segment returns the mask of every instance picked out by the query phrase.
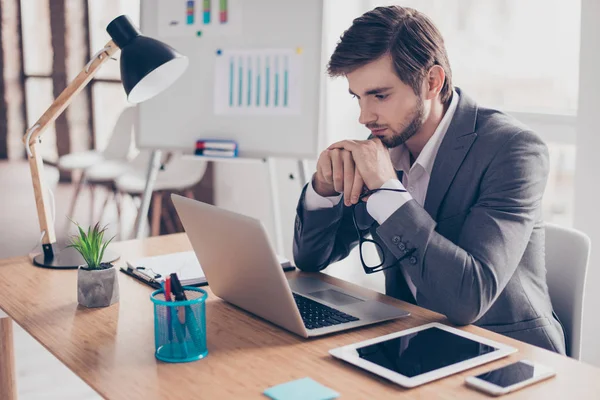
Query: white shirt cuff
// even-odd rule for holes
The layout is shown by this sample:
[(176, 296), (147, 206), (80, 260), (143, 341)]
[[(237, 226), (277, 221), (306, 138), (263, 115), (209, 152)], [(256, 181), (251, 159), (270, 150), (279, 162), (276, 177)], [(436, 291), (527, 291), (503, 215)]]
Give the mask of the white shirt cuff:
[[(366, 207), (369, 214), (381, 225), (397, 210), (408, 201), (412, 199), (412, 196), (407, 192), (379, 191), (369, 197)], [(397, 179), (390, 179), (381, 186), (381, 188), (406, 190), (405, 189), (401, 182)]]
[(307, 189), (305, 193), (304, 206), (307, 211), (312, 211), (325, 208), (332, 208), (338, 204), (342, 197), (342, 193), (336, 196), (324, 197), (320, 195), (316, 192), (314, 188), (311, 180), (308, 185)]

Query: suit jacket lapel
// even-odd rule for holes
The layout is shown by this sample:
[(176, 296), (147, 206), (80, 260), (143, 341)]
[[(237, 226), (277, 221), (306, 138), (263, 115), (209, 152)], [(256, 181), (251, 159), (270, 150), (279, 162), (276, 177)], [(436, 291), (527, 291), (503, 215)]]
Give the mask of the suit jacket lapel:
[(477, 115), (477, 104), (472, 100), (457, 87), (456, 90), (459, 95), (459, 102), (453, 118), (438, 151), (433, 167), (428, 188), (424, 208), (436, 221), (439, 208), (447, 192), (449, 187), (475, 139), (477, 135), (475, 131)]

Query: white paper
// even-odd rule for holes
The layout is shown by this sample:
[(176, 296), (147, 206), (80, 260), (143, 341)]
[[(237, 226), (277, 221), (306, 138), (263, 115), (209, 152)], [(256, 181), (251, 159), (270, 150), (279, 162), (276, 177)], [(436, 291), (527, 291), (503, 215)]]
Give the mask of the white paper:
[(177, 273), (179, 279), (184, 285), (192, 282), (197, 283), (201, 283), (206, 282), (206, 278), (194, 252), (191, 251), (161, 255), (161, 256), (148, 257), (136, 260), (127, 264), (133, 268), (144, 267), (145, 270), (153, 274), (160, 274), (162, 277), (155, 279), (160, 282), (172, 273)]
[(216, 54), (215, 77), (215, 94), (214, 98), (215, 114), (220, 115), (297, 115), (301, 114), (302, 84), (302, 53), (292, 49), (237, 50), (221, 49), (221, 54)]
[[(155, 274), (159, 274), (162, 276), (156, 279), (159, 283), (172, 273), (177, 273), (179, 279), (183, 285), (202, 283), (206, 282), (205, 274), (200, 265), (194, 251), (181, 252), (143, 258), (130, 262), (126, 263), (133, 268), (144, 267), (145, 271)], [(278, 262), (284, 267), (290, 265), (290, 261), (281, 256), (277, 256)]]
[(157, 12), (158, 32), (159, 37), (214, 37), (238, 35), (242, 35), (242, 9), (241, 0), (158, 0), (158, 8)]

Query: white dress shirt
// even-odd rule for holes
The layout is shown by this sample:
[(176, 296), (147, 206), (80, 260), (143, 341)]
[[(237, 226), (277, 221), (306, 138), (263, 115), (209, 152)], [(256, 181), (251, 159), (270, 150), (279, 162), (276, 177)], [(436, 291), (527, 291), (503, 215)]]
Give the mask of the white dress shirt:
[[(367, 212), (381, 225), (397, 210), (408, 201), (413, 199), (422, 206), (424, 205), (428, 186), (436, 156), (457, 108), (459, 97), (458, 93), (454, 91), (450, 105), (431, 138), (428, 141), (411, 167), (410, 162), (410, 154), (408, 149), (404, 144), (390, 149), (390, 158), (395, 169), (403, 172), (403, 179), (401, 183), (398, 179), (390, 179), (381, 186), (383, 188), (406, 189), (406, 192), (379, 191), (370, 196), (367, 202)], [(320, 196), (314, 189), (310, 181), (306, 191), (304, 204), (307, 211), (323, 208), (330, 208), (336, 206), (341, 199), (342, 195), (327, 197)], [(402, 269), (403, 274), (413, 295), (416, 300), (416, 288), (407, 273)]]

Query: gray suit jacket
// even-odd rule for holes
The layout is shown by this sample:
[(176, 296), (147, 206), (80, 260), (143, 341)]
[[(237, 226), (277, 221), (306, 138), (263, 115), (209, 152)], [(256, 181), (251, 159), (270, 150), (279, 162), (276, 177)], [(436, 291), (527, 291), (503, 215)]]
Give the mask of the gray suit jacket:
[[(366, 229), (369, 225), (371, 234), (384, 250), (386, 263), (399, 263), (400, 267), (385, 270), (386, 293), (402, 300), (414, 302), (400, 268), (404, 267), (417, 289), (417, 305), (445, 314), (450, 322), (460, 325), (473, 324), (560, 353), (566, 353), (563, 328), (553, 312), (546, 281), (542, 197), (548, 176), (549, 160), (547, 148), (538, 136), (514, 119), (498, 111), (480, 107), (458, 88), (460, 96), (458, 107), (435, 160), (424, 207), (411, 200), (401, 207), (380, 226), (369, 216), (363, 203), (356, 211), (359, 226)], [(359, 241), (352, 220), (352, 209), (341, 202), (334, 208), (307, 211), (303, 205), (306, 187), (298, 204), (294, 240), (294, 256), (297, 267), (306, 271), (318, 271), (347, 256)], [(405, 257), (407, 251), (413, 250), (411, 257)]]

